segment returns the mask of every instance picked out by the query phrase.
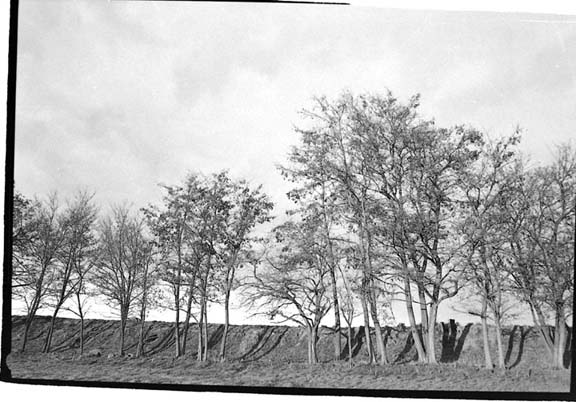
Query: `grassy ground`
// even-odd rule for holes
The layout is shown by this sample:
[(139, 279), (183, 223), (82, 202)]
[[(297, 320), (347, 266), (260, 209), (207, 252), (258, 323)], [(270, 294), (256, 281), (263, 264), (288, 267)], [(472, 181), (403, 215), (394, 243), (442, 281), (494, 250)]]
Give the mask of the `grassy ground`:
[(509, 391), (536, 392), (569, 392), (570, 370), (530, 369), (521, 369), (504, 371), (492, 370), (449, 364), (440, 364), (433, 367), (410, 363), (379, 367), (357, 364), (351, 368), (345, 363), (325, 363), (313, 366), (302, 363), (240, 362), (198, 362), (190, 358), (173, 359), (168, 357), (128, 358), (85, 357), (81, 358), (66, 357), (58, 354), (14, 353), (7, 358), (13, 377), (22, 378), (111, 382), (109, 381), (166, 384), (188, 384), (250, 386), (372, 389), (405, 390)]
[[(484, 360), (480, 325), (445, 323), (437, 325), (437, 357), (440, 364), (433, 366), (415, 364), (416, 352), (408, 329), (400, 326), (386, 329), (387, 356), (394, 365), (383, 367), (370, 366), (365, 363), (367, 353), (362, 328), (355, 328), (351, 343), (353, 351), (353, 367), (345, 361), (334, 361), (334, 332), (328, 328), (322, 328), (318, 349), (321, 364), (310, 366), (306, 364), (306, 333), (300, 328), (276, 326), (231, 326), (227, 346), (229, 362), (216, 364), (223, 326), (210, 323), (208, 341), (210, 362), (198, 362), (195, 358), (197, 343), (197, 327), (192, 325), (188, 336), (187, 355), (178, 359), (173, 359), (175, 343), (172, 324), (164, 322), (151, 322), (146, 324), (145, 349), (148, 357), (140, 359), (118, 356), (119, 325), (118, 321), (88, 320), (85, 329), (85, 356), (78, 358), (79, 336), (78, 320), (58, 319), (53, 340), (53, 353), (40, 353), (48, 329), (49, 317), (37, 317), (31, 331), (26, 352), (9, 354), (8, 363), (13, 378), (164, 384), (175, 384), (331, 388), (409, 390), (559, 392), (568, 392), (570, 385), (570, 370), (551, 370), (539, 335), (530, 327), (513, 326), (504, 330), (505, 358), (509, 370), (503, 371), (481, 369)], [(135, 354), (138, 336), (138, 324), (131, 322), (128, 326), (126, 336), (126, 354)], [(22, 317), (14, 317), (12, 323), (12, 349), (18, 351), (22, 338), (24, 321)], [(343, 357), (347, 356), (348, 339), (342, 337)], [(86, 357), (93, 350), (98, 350), (101, 357)], [(571, 351), (566, 350), (567, 366)]]

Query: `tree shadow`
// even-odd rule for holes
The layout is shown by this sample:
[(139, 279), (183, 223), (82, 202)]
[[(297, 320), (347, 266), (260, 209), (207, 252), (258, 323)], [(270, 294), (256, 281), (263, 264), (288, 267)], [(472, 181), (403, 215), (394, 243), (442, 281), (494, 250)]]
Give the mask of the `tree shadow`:
[(354, 348), (354, 344), (353, 340), (356, 334), (355, 333), (355, 329), (353, 328), (352, 327), (350, 331), (352, 340), (348, 335), (348, 330), (347, 327), (344, 335), (346, 339), (346, 343), (342, 349), (339, 358), (339, 360), (343, 360), (347, 359), (349, 355), (349, 350), (348, 352), (349, 347), (350, 347)]
[(508, 367), (508, 364), (510, 360), (514, 345), (514, 341), (518, 327), (517, 325), (514, 325), (509, 334), (507, 348), (505, 356), (505, 366)]
[[(515, 360), (512, 364), (507, 367), (510, 369), (516, 367), (521, 361), (524, 349), (524, 346), (527, 335), (531, 332), (532, 328), (528, 326), (525, 330), (524, 327), (520, 327), (520, 338), (518, 348), (518, 352)], [(513, 342), (512, 332), (510, 336)], [(510, 344), (510, 338), (509, 340), (509, 346)], [(507, 354), (508, 356), (508, 351)]]
[(174, 331), (174, 326), (169, 326), (164, 333), (162, 337), (155, 345), (150, 347), (147, 352), (147, 355), (154, 354), (158, 353), (167, 349), (170, 347), (174, 346), (175, 342)]
[(471, 323), (467, 324), (462, 331), (462, 332), (458, 338), (458, 328), (455, 320), (452, 319), (447, 323), (442, 322), (442, 350), (440, 362), (454, 362), (458, 360), (460, 356), (464, 343), (472, 325)]
[(208, 349), (212, 349), (214, 347), (221, 341), (223, 335), (225, 324), (220, 324), (217, 329), (211, 333), (208, 342)]
[[(278, 336), (273, 344), (269, 344), (269, 342), (277, 328), (268, 327), (261, 335), (253, 348), (248, 352), (238, 359), (248, 362), (253, 362), (258, 360), (264, 357), (273, 351), (279, 344), (284, 336), (288, 332), (289, 328), (284, 328), (282, 332)], [(268, 346), (267, 350), (264, 350), (266, 346)], [(250, 356), (250, 358), (248, 359), (245, 358)]]
[(356, 345), (353, 347), (352, 356), (353, 358), (357, 356), (359, 353), (361, 349), (364, 342), (364, 334), (365, 336), (364, 326), (359, 326), (358, 331), (355, 336), (353, 345)]
[(414, 359), (408, 359), (408, 354), (412, 351), (414, 344), (414, 340), (412, 331), (410, 330), (406, 339), (405, 345), (396, 358), (393, 363), (406, 362)]
[(568, 326), (566, 326), (566, 341), (563, 359), (563, 363), (565, 368), (570, 368), (572, 363), (572, 343), (573, 329)]

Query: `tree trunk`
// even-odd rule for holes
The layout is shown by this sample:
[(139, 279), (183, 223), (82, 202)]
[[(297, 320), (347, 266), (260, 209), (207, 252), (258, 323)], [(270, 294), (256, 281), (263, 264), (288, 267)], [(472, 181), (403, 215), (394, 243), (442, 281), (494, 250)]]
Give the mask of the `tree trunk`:
[(384, 342), (381, 328), (378, 316), (376, 309), (376, 304), (374, 295), (372, 289), (368, 290), (370, 295), (369, 297), (371, 317), (375, 327), (376, 342), (377, 344), (379, 356), (379, 364), (384, 365), (388, 364), (388, 358), (387, 360), (386, 350)]
[(350, 321), (348, 324), (348, 351), (349, 367), (352, 367), (352, 356), (353, 358), (352, 349), (352, 342), (353, 340), (351, 323)]
[(484, 293), (482, 300), (481, 320), (483, 340), (483, 345), (485, 360), (485, 365), (486, 369), (492, 369), (493, 367), (490, 350), (489, 343), (488, 331), (487, 316), (487, 297)]
[[(180, 315), (179, 294), (179, 290), (176, 292), (175, 301), (176, 299), (175, 306), (176, 306), (175, 317), (174, 333), (175, 339), (175, 353), (176, 357), (180, 357), (182, 353), (181, 349), (180, 332), (180, 327), (179, 323)], [(179, 288), (179, 284), (178, 287)]]
[(566, 338), (566, 332), (564, 316), (564, 309), (562, 305), (558, 305), (556, 309), (555, 329), (554, 342), (554, 353), (553, 368), (564, 368), (564, 353)]
[[(78, 310), (78, 314), (80, 318), (80, 353), (81, 357), (83, 355), (84, 347), (84, 314), (80, 297), (80, 293), (78, 292), (77, 291), (76, 295)], [(81, 285), (79, 285), (79, 289), (82, 289)]]
[(333, 293), (332, 291), (334, 314), (335, 319), (334, 330), (335, 334), (334, 341), (334, 345), (335, 347), (334, 352), (336, 361), (340, 359), (342, 353), (341, 340), (341, 329), (340, 310), (338, 296), (336, 278), (335, 271), (335, 267), (331, 266), (330, 270), (330, 274), (332, 285)]
[(496, 337), (498, 352), (498, 367), (503, 369), (504, 367), (505, 369), (505, 360), (503, 348), (502, 334), (501, 323), (502, 318), (498, 315), (494, 318), (496, 318), (495, 322), (496, 330)]
[(308, 328), (308, 364), (314, 364), (318, 363), (317, 350), (317, 327), (313, 326)]
[(372, 364), (374, 357), (372, 342), (371, 343), (370, 326), (368, 308), (366, 300), (365, 292), (362, 292), (361, 299), (362, 306), (363, 312), (364, 324), (366, 347), (368, 354), (369, 364)]
[(225, 320), (223, 333), (220, 348), (220, 356), (219, 354), (220, 361), (225, 361), (226, 345), (227, 338), (229, 326), (229, 304), (230, 292), (228, 291), (225, 296), (225, 305), (224, 303), (225, 311)]
[(140, 317), (139, 342), (138, 340), (137, 354), (136, 352), (137, 357), (141, 357), (144, 356), (144, 331), (146, 315), (146, 305), (144, 302), (142, 305)]
[(554, 345), (553, 341), (550, 336), (549, 332), (541, 311), (535, 304), (530, 302), (530, 309), (535, 327), (537, 328), (540, 333), (542, 338), (549, 353), (553, 357), (554, 355)]
[(84, 351), (84, 317), (82, 313), (80, 315), (80, 356), (82, 356)]
[(194, 278), (191, 284), (190, 284), (188, 297), (187, 301), (185, 321), (184, 324), (183, 337), (181, 347), (181, 354), (185, 356), (187, 345), (187, 341), (190, 323), (192, 305)]
[(421, 324), (422, 338), (426, 340), (429, 326), (428, 323), (429, 321), (425, 294), (422, 283), (418, 283), (418, 293), (419, 299), (421, 320)]
[(427, 353), (428, 363), (433, 364), (437, 363), (435, 352), (435, 328), (437, 313), (438, 306), (437, 301), (433, 300), (430, 305), (429, 321), (428, 332)]
[(119, 354), (120, 356), (124, 356), (125, 333), (126, 324), (127, 320), (127, 313), (121, 312), (120, 329), (120, 335)]
[(198, 361), (202, 361), (204, 360), (203, 356), (204, 346), (204, 337), (203, 339), (204, 334), (203, 329), (204, 313), (204, 309), (203, 298), (200, 303), (200, 310), (198, 324), (198, 344), (197, 359)]
[(207, 306), (207, 300), (205, 300), (204, 303), (204, 332), (204, 361), (208, 361), (208, 346), (209, 348), (208, 341), (208, 327)]
[(33, 318), (29, 317), (27, 317), (25, 323), (25, 325), (23, 339), (20, 350), (20, 352), (24, 352), (27, 344), (28, 337), (32, 322)]
[(427, 359), (422, 340), (416, 326), (415, 318), (414, 314), (412, 297), (410, 287), (410, 283), (407, 275), (404, 275), (404, 291), (408, 316), (412, 335), (416, 349), (418, 354), (418, 358), (419, 362), (423, 363), (427, 361)]
[(43, 353), (49, 353), (50, 351), (53, 334), (56, 318), (60, 308), (60, 305), (57, 305), (52, 315), (50, 324), (43, 348)]

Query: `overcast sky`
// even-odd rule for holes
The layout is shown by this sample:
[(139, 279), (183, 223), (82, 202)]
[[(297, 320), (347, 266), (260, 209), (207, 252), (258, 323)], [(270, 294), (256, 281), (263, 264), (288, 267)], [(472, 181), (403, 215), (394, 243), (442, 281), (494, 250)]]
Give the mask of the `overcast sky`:
[(469, 124), (492, 135), (508, 135), (519, 124), (524, 130), (523, 149), (537, 161), (547, 161), (553, 145), (574, 137), (576, 124), (576, 18), (544, 15), (425, 11), (404, 11), (340, 6), (229, 4), (170, 2), (120, 2), (22, 1), (19, 13), (15, 169), (16, 188), (28, 196), (42, 196), (55, 189), (65, 198), (78, 189), (94, 190), (99, 205), (128, 201), (138, 208), (161, 198), (157, 183), (176, 184), (190, 171), (212, 172), (224, 169), (263, 186), (281, 210), (289, 205), (284, 194), (289, 190), (274, 166), (284, 162), (290, 146), (299, 140), (292, 126), (302, 124), (297, 111), (308, 106), (313, 95), (337, 96), (342, 90), (381, 92), (388, 88), (402, 100), (421, 92), (423, 116), (436, 118), (439, 125)]

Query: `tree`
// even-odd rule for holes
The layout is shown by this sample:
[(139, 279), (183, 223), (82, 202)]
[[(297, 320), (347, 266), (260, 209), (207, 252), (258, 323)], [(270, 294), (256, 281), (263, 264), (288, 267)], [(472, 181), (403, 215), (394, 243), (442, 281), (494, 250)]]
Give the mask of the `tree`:
[[(354, 238), (360, 252), (361, 269), (363, 273), (362, 282), (362, 305), (364, 313), (367, 347), (371, 363), (373, 359), (373, 350), (370, 338), (370, 317), (374, 324), (381, 365), (387, 363), (385, 347), (377, 309), (375, 285), (377, 281), (378, 271), (373, 263), (372, 252), (374, 247), (373, 230), (371, 223), (372, 214), (376, 201), (370, 187), (371, 183), (368, 174), (369, 164), (361, 149), (362, 137), (362, 128), (358, 124), (356, 103), (359, 101), (353, 95), (346, 93), (332, 103), (324, 97), (315, 98), (314, 106), (309, 110), (304, 110), (303, 114), (313, 122), (312, 127), (308, 129), (300, 129), (301, 145), (292, 149), (289, 158), (294, 167), (289, 170), (294, 178), (304, 181), (305, 188), (314, 187), (324, 192), (323, 196), (324, 200), (333, 198), (338, 201), (340, 218), (343, 226)], [(322, 185), (321, 183), (329, 183), (328, 187)], [(337, 296), (332, 297), (337, 301)], [(326, 206), (326, 202), (320, 204)]]
[(322, 318), (330, 311), (331, 303), (328, 296), (329, 278), (328, 267), (322, 261), (316, 238), (316, 228), (306, 222), (296, 222), (290, 221), (274, 229), (277, 247), (272, 250), (275, 254), (267, 253), (262, 264), (253, 264), (253, 272), (252, 277), (248, 279), (244, 293), (247, 304), (251, 308), (262, 309), (270, 319), (280, 318), (281, 322), (291, 321), (306, 329), (308, 337), (308, 364), (318, 363), (317, 349), (318, 331)]
[[(574, 252), (576, 209), (576, 151), (568, 143), (558, 147), (553, 164), (526, 171), (519, 167), (513, 194), (507, 198), (505, 206), (508, 216), (508, 233), (512, 260), (511, 273), (516, 291), (529, 306), (535, 323), (550, 354), (553, 367), (565, 367), (563, 362), (566, 338), (566, 319), (572, 314), (571, 310), (574, 284)], [(547, 330), (547, 315), (554, 320), (554, 334)]]
[(481, 297), (481, 312), (470, 312), (481, 317), (486, 368), (493, 369), (489, 347), (488, 318), (491, 317), (495, 325), (498, 356), (498, 367), (505, 368), (502, 334), (502, 324), (507, 308), (505, 304), (510, 272), (504, 268), (507, 261), (507, 254), (505, 230), (505, 218), (501, 206), (513, 186), (513, 173), (516, 153), (514, 147), (521, 141), (517, 134), (510, 137), (486, 143), (481, 157), (461, 178), (465, 196), (464, 205), (466, 217), (462, 222), (461, 231), (464, 237), (465, 245), (464, 254), (470, 269), (465, 275), (474, 292)]
[(138, 247), (141, 254), (138, 258), (141, 262), (142, 269), (141, 278), (138, 284), (138, 288), (137, 293), (140, 295), (137, 301), (139, 309), (139, 324), (140, 324), (136, 356), (141, 357), (145, 355), (144, 344), (144, 331), (148, 310), (158, 299), (156, 290), (159, 274), (158, 265), (154, 254), (154, 242), (144, 239), (142, 244)]
[(63, 241), (62, 228), (59, 222), (58, 214), (59, 206), (56, 195), (52, 194), (47, 200), (31, 202), (17, 195), (16, 205), (17, 211), (13, 233), (16, 237), (15, 251), (12, 256), (15, 269), (12, 286), (15, 296), (24, 302), (26, 309), (26, 316), (24, 332), (20, 351), (24, 351), (26, 346), (30, 329), (37, 312), (45, 303), (48, 290), (54, 279), (56, 258)]
[(229, 182), (227, 193), (225, 197), (228, 204), (232, 208), (225, 214), (226, 219), (222, 227), (224, 231), (220, 236), (221, 240), (216, 248), (216, 257), (221, 266), (223, 276), (220, 284), (221, 290), (224, 294), (225, 321), (219, 355), (221, 361), (225, 360), (226, 344), (229, 325), (229, 305), (231, 292), (234, 284), (235, 272), (238, 266), (245, 260), (244, 256), (251, 246), (250, 231), (258, 224), (270, 221), (269, 213), (273, 207), (267, 196), (261, 192), (261, 187), (252, 190), (244, 180), (236, 182)]
[(86, 264), (84, 260), (88, 252), (94, 245), (93, 225), (96, 219), (96, 209), (92, 202), (92, 195), (85, 193), (78, 193), (73, 201), (69, 203), (66, 209), (60, 217), (61, 234), (63, 238), (61, 246), (57, 253), (54, 279), (50, 284), (48, 296), (53, 300), (53, 313), (43, 348), (43, 352), (49, 352), (51, 345), (55, 322), (57, 316), (61, 308), (74, 293), (76, 287), (82, 285), (77, 281), (83, 281), (83, 275), (77, 275), (82, 269), (79, 265)]
[(100, 223), (99, 232), (99, 257), (94, 270), (93, 282), (110, 307), (118, 311), (120, 319), (120, 338), (118, 347), (120, 357), (124, 355), (125, 341), (125, 331), (128, 318), (134, 307), (134, 302), (141, 296), (139, 292), (149, 258), (147, 252), (149, 242), (144, 238), (142, 222), (131, 215), (127, 207), (113, 207), (111, 216), (107, 217)]

